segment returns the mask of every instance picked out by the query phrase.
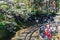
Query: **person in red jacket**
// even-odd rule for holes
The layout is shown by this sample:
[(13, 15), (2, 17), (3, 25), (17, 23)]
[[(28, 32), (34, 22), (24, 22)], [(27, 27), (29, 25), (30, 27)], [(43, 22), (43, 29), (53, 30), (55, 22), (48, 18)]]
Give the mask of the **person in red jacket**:
[(45, 35), (47, 36), (49, 40), (51, 40), (52, 36), (52, 34), (51, 34), (49, 25), (47, 25), (47, 28), (45, 30)]

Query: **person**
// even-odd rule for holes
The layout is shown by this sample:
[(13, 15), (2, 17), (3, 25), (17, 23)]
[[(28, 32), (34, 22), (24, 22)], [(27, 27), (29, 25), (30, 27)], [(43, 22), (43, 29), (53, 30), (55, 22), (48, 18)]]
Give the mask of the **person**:
[(37, 18), (36, 23), (37, 27), (38, 25), (39, 20)]
[(42, 33), (40, 34), (43, 39), (46, 35), (45, 34), (45, 33)]
[(44, 33), (45, 31), (45, 26), (41, 26), (40, 29), (40, 33)]
[(49, 40), (53, 39), (52, 38), (52, 34), (47, 30), (46, 29), (45, 33)]
[(47, 21), (46, 17), (44, 20), (45, 24)]
[(51, 22), (54, 21), (53, 16), (50, 16), (50, 20)]
[(49, 40), (51, 40), (52, 36), (51, 32), (50, 31), (50, 27), (48, 23), (46, 26), (48, 28), (45, 29), (45, 33)]
[(40, 34), (43, 39), (45, 36), (45, 26), (41, 26), (40, 29)]

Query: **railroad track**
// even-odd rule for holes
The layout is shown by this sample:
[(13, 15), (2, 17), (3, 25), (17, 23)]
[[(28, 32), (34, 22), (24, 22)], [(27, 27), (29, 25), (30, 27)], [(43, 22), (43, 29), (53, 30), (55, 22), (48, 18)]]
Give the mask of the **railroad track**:
[[(29, 31), (26, 35), (24, 39), (25, 40), (31, 40), (32, 34), (37, 31), (40, 27), (35, 27)], [(43, 24), (42, 23), (42, 25), (43, 25)], [(41, 25), (40, 24), (40, 26), (41, 26)]]
[[(32, 38), (35, 38), (35, 35), (34, 36), (32, 36), (34, 33), (36, 33), (36, 31), (39, 31), (39, 29), (42, 25), (44, 25), (45, 23), (44, 24), (39, 24), (39, 27), (38, 26), (33, 26), (32, 28), (29, 28), (28, 32), (27, 30), (22, 33), (22, 37), (18, 31), (19, 35), (17, 35), (16, 37), (11, 40), (34, 40)], [(38, 33), (37, 34), (38, 34)], [(39, 35), (38, 35), (39, 36)]]
[(29, 30), (22, 33), (23, 36), (21, 36), (18, 38), (17, 39), (17, 40), (21, 39), (19, 40), (26, 40), (28, 35), (32, 32), (34, 32), (32, 31), (38, 27), (31, 27), (33, 28), (29, 28)]

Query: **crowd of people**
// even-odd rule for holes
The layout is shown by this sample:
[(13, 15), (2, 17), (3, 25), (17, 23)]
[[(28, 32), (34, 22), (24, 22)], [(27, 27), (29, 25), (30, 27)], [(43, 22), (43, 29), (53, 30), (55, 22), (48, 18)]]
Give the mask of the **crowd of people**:
[(53, 16), (48, 14), (49, 15), (43, 16), (43, 17), (39, 19), (40, 18), (35, 18), (35, 22), (38, 26), (39, 22), (42, 23), (47, 23), (48, 21), (53, 22), (54, 20)]
[(44, 40), (52, 40), (52, 37), (55, 36), (55, 35), (57, 31), (57, 27), (53, 25), (55, 25), (53, 22), (52, 24), (48, 23), (46, 24), (42, 26), (41, 26), (39, 31), (41, 36), (43, 39)]

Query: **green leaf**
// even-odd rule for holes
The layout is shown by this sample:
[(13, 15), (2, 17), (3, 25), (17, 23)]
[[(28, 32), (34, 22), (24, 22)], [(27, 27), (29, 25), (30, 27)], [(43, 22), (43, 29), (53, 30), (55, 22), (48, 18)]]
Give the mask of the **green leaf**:
[(1, 25), (5, 25), (5, 22), (1, 21), (0, 24)]

